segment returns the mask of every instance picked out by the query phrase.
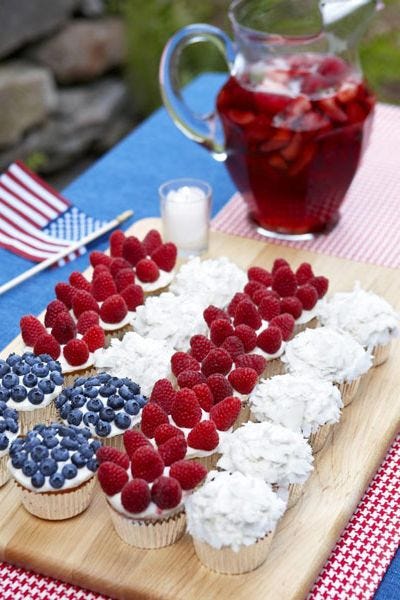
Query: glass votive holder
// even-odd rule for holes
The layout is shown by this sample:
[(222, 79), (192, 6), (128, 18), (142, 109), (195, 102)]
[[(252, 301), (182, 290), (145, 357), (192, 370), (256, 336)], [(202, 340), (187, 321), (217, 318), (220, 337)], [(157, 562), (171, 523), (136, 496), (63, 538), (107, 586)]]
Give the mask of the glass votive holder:
[(210, 216), (211, 212), (212, 190), (209, 184), (202, 180), (187, 178), (181, 178), (166, 182), (160, 186), (159, 190), (163, 231), (164, 240), (175, 243), (181, 256), (198, 255), (208, 250)]

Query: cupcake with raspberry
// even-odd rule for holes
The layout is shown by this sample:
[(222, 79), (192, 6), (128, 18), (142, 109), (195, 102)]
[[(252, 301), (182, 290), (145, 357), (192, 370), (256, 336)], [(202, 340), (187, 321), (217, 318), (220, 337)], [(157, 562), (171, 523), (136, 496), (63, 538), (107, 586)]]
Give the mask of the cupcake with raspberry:
[(93, 496), (95, 480), (94, 475), (97, 469), (95, 454), (100, 445), (98, 441), (92, 439), (89, 430), (53, 423), (49, 425), (36, 425), (34, 429), (28, 432), (25, 438), (18, 438), (11, 444), (8, 468), (16, 484), (23, 505), (28, 512), (40, 518), (48, 520), (64, 520), (79, 514), (87, 508)]
[(259, 422), (265, 421), (281, 425), (293, 431), (301, 433), (309, 442), (314, 454), (322, 449), (330, 435), (335, 424), (339, 422), (343, 405), (339, 388), (329, 381), (325, 381), (305, 372), (301, 374), (287, 374), (260, 381), (250, 396), (251, 414)]
[(199, 485), (206, 475), (206, 470), (202, 465), (183, 460), (173, 461), (172, 455), (161, 455), (139, 431), (127, 431), (124, 435), (126, 453), (110, 448), (101, 448), (97, 454), (100, 464), (98, 478), (102, 489), (105, 494), (112, 521), (118, 535), (125, 543), (138, 548), (161, 548), (172, 544), (179, 540), (185, 532), (186, 522), (184, 507), (184, 499)]
[(103, 444), (119, 448), (123, 447), (123, 432), (139, 426), (142, 410), (148, 400), (140, 393), (140, 386), (128, 378), (121, 378), (113, 377), (107, 373), (100, 373), (89, 377), (79, 377), (71, 387), (66, 387), (58, 397), (55, 403), (60, 417), (65, 424), (81, 428), (88, 428), (94, 438), (100, 440)]
[(378, 366), (386, 361), (389, 356), (391, 343), (394, 339), (400, 335), (400, 316), (386, 300), (373, 292), (362, 289), (358, 281), (351, 292), (345, 292), (337, 293), (320, 308), (320, 319), (323, 325), (348, 332), (355, 339), (368, 351), (373, 355), (373, 366)]
[(185, 500), (188, 525), (188, 531), (192, 537), (196, 554), (200, 562), (210, 570), (226, 574), (239, 574), (254, 570), (266, 561), (277, 523), (285, 511), (285, 502), (272, 490), (271, 486), (260, 478), (242, 474), (237, 471), (232, 473), (211, 471), (208, 475), (204, 484)]
[(61, 391), (64, 380), (59, 362), (53, 360), (49, 354), (41, 354), (37, 356), (30, 352), (20, 355), (13, 353), (8, 356), (6, 360), (0, 360), (0, 401), (6, 402), (8, 408), (17, 410), (19, 417), (19, 435), (25, 435), (28, 430), (38, 423), (49, 423), (57, 418), (54, 400)]
[(304, 374), (336, 384), (340, 389), (344, 406), (348, 405), (355, 397), (362, 377), (366, 375), (372, 364), (372, 357), (349, 333), (326, 327), (321, 327), (317, 329), (307, 329), (288, 342), (282, 359), (288, 373)]
[(12, 442), (17, 438), (19, 430), (19, 417), (18, 413), (15, 409), (9, 408), (5, 402), (1, 400), (0, 403), (0, 477), (0, 488), (9, 480), (10, 476), (7, 466), (9, 451)]
[(273, 487), (282, 497), (290, 508), (294, 505), (303, 493), (304, 486), (313, 468), (311, 447), (300, 433), (292, 431), (283, 426), (268, 422), (258, 423), (248, 422), (222, 440), (220, 446), (221, 456), (216, 466), (227, 471), (238, 471), (244, 474), (261, 478)]

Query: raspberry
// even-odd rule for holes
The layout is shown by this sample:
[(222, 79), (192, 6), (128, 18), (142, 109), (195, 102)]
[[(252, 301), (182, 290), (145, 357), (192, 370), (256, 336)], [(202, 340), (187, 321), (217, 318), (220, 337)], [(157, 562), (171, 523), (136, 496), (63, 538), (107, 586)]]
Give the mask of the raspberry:
[(86, 291), (82, 290), (77, 290), (73, 296), (72, 303), (72, 307), (74, 314), (78, 319), (82, 313), (86, 311), (91, 310), (98, 313), (99, 311), (99, 307), (96, 301), (92, 295)]
[(177, 378), (177, 383), (180, 388), (193, 388), (195, 385), (207, 382), (206, 381), (206, 377), (201, 373), (197, 371), (189, 370), (185, 370), (180, 373)]
[(279, 268), (284, 267), (289, 267), (289, 263), (284, 259), (282, 258), (278, 258), (274, 260), (274, 261), (272, 269), (272, 276)]
[(232, 360), (230, 356), (226, 350), (220, 349), (212, 349), (202, 362), (201, 367), (202, 373), (207, 376), (211, 375), (215, 373), (220, 373), (226, 375), (229, 371), (232, 365)]
[(126, 430), (123, 435), (123, 439), (125, 450), (130, 458), (138, 448), (142, 446), (147, 446), (151, 447), (151, 443), (145, 436), (142, 432), (135, 430)]
[(232, 326), (230, 322), (225, 319), (216, 319), (211, 323), (210, 330), (210, 339), (216, 346), (220, 346), (227, 337), (233, 335), (234, 331)]
[(129, 262), (122, 257), (116, 257), (112, 259), (110, 266), (110, 272), (114, 279), (115, 278), (118, 272), (123, 269), (130, 269), (132, 268)]
[(277, 316), (281, 313), (281, 304), (280, 300), (270, 295), (263, 297), (260, 303), (259, 308), (259, 312), (263, 320), (268, 321)]
[(247, 274), (249, 281), (256, 281), (262, 283), (265, 287), (269, 287), (272, 282), (272, 277), (270, 273), (264, 268), (255, 266), (248, 269)]
[(157, 403), (151, 402), (145, 405), (142, 410), (141, 425), (141, 429), (144, 435), (149, 438), (153, 438), (156, 429), (160, 424), (169, 422), (168, 415)]
[(158, 450), (162, 459), (163, 459), (165, 466), (169, 466), (173, 463), (184, 458), (186, 454), (187, 447), (187, 443), (185, 437), (181, 435), (179, 435), (170, 438), (158, 447)]
[(99, 273), (92, 283), (92, 294), (97, 301), (103, 301), (107, 298), (117, 293), (117, 287), (112, 276), (110, 272)]
[(234, 331), (235, 336), (237, 336), (242, 342), (244, 346), (245, 352), (249, 352), (256, 347), (257, 336), (256, 332), (252, 328), (245, 324), (241, 324), (236, 327)]
[(51, 330), (51, 333), (56, 339), (60, 344), (65, 344), (76, 336), (76, 331), (77, 329), (74, 321), (69, 312), (61, 312), (57, 317)]
[(210, 451), (214, 450), (219, 445), (219, 436), (214, 422), (209, 420), (205, 421), (202, 421), (193, 428), (189, 433), (187, 439), (188, 446), (195, 449)]
[(97, 472), (98, 481), (105, 494), (112, 496), (121, 491), (126, 483), (128, 482), (128, 474), (125, 468), (111, 461), (107, 461), (101, 463)]
[(200, 383), (202, 384), (195, 385), (192, 389), (195, 393), (200, 406), (204, 411), (209, 412), (213, 403), (213, 396), (211, 391), (207, 383)]
[(184, 436), (182, 430), (168, 423), (163, 423), (156, 428), (154, 436), (157, 446), (159, 446), (167, 442), (170, 438), (174, 438), (178, 436)]
[(184, 388), (176, 392), (176, 398), (171, 410), (171, 416), (177, 426), (191, 428), (195, 426), (201, 419), (202, 414), (200, 405), (199, 404), (195, 392), (188, 388)]
[(97, 460), (100, 464), (106, 462), (110, 462), (118, 465), (124, 469), (128, 469), (130, 461), (128, 455), (120, 450), (115, 448), (106, 446), (102, 446), (97, 450), (96, 455)]
[(171, 465), (169, 476), (178, 480), (183, 490), (192, 490), (203, 481), (207, 474), (207, 469), (202, 464), (195, 461), (187, 460), (180, 460)]
[(226, 338), (220, 348), (226, 350), (232, 359), (233, 361), (239, 355), (244, 353), (245, 349), (243, 343), (239, 337), (233, 335)]
[(278, 327), (281, 331), (283, 340), (286, 341), (290, 339), (293, 333), (294, 329), (295, 323), (294, 319), (292, 315), (288, 313), (283, 313), (271, 320), (270, 325)]
[(92, 310), (88, 310), (83, 312), (79, 317), (77, 323), (77, 330), (81, 335), (85, 334), (88, 329), (93, 326), (99, 324), (99, 317), (98, 313)]
[(202, 335), (198, 334), (191, 337), (190, 342), (191, 350), (191, 354), (197, 361), (202, 361), (209, 352), (215, 345), (206, 337)]
[(288, 313), (292, 315), (294, 319), (299, 318), (302, 312), (303, 308), (302, 304), (298, 298), (293, 296), (289, 296), (282, 299), (280, 305), (281, 303), (281, 313)]
[(84, 335), (82, 339), (87, 345), (90, 352), (94, 352), (98, 349), (105, 347), (105, 334), (102, 328), (98, 325), (94, 325), (88, 329)]
[(150, 489), (147, 482), (144, 479), (136, 478), (127, 483), (123, 488), (121, 494), (121, 502), (123, 507), (130, 513), (136, 514), (137, 513), (141, 513), (146, 510), (150, 503), (151, 497)]
[(230, 320), (228, 315), (221, 309), (215, 306), (211, 305), (204, 310), (203, 315), (205, 321), (210, 328), (212, 322), (217, 319), (225, 319), (229, 321)]
[(91, 291), (91, 285), (84, 276), (80, 273), (81, 272), (75, 271), (71, 273), (69, 277), (69, 281), (72, 287), (89, 292)]
[(145, 258), (147, 259), (141, 259), (136, 265), (136, 274), (140, 281), (147, 283), (155, 282), (158, 278), (160, 274), (159, 269), (156, 263), (153, 260)]
[(259, 290), (264, 290), (265, 292), (265, 287), (262, 283), (255, 281), (250, 281), (245, 285), (244, 290), (244, 291), (253, 301), (253, 297), (255, 293), (261, 291)]
[(265, 369), (267, 363), (266, 359), (262, 356), (258, 354), (244, 354), (237, 357), (235, 361), (235, 367), (246, 367), (254, 369), (260, 377), (262, 375)]
[(226, 431), (232, 427), (236, 420), (241, 410), (241, 401), (237, 398), (233, 396), (226, 398), (211, 408), (210, 414), (210, 418), (215, 424), (219, 431)]
[(176, 392), (173, 387), (171, 382), (167, 379), (161, 379), (156, 381), (151, 392), (150, 401), (154, 402), (160, 406), (168, 414), (170, 414), (172, 406), (176, 398)]
[(182, 494), (182, 489), (179, 482), (172, 477), (160, 476), (154, 483), (151, 490), (151, 498), (158, 508), (162, 510), (166, 510), (174, 508), (181, 502)]
[(295, 274), (298, 285), (302, 285), (308, 282), (310, 282), (308, 281), (314, 277), (314, 276), (311, 265), (308, 263), (301, 263), (297, 270)]
[(249, 394), (253, 389), (257, 382), (258, 378), (258, 373), (254, 369), (247, 367), (238, 367), (229, 374), (228, 379), (231, 384), (235, 390), (242, 394)]
[(249, 300), (251, 298), (246, 294), (241, 292), (237, 292), (233, 297), (228, 306), (227, 311), (230, 316), (233, 317), (235, 316), (237, 307), (241, 301), (245, 300)]
[(68, 313), (68, 309), (66, 305), (61, 301), (57, 299), (50, 302), (47, 306), (44, 321), (45, 327), (51, 328), (54, 324), (57, 317), (60, 313)]
[(159, 453), (154, 449), (152, 447), (143, 445), (136, 450), (131, 457), (131, 470), (133, 477), (141, 478), (148, 482), (152, 482), (163, 473), (164, 467), (164, 463)]
[(235, 316), (234, 321), (235, 326), (242, 324), (245, 324), (251, 327), (255, 330), (259, 329), (262, 325), (262, 321), (257, 309), (257, 308), (251, 300), (242, 300), (237, 307)]
[(308, 283), (317, 289), (318, 297), (320, 300), (327, 292), (329, 285), (329, 281), (326, 277), (322, 276), (316, 276), (318, 277), (313, 277)]
[(210, 389), (213, 396), (214, 404), (218, 403), (226, 397), (232, 395), (233, 389), (230, 383), (226, 377), (222, 374), (216, 373), (217, 374), (210, 375), (207, 379), (207, 384)]
[(123, 247), (125, 240), (125, 235), (123, 231), (117, 229), (111, 233), (109, 239), (110, 249), (110, 253), (112, 257), (122, 257)]
[(71, 339), (65, 346), (63, 350), (64, 357), (70, 365), (75, 366), (79, 366), (83, 364), (88, 360), (89, 356), (89, 349), (85, 341), (77, 339)]
[(272, 290), (268, 290), (267, 288), (263, 287), (254, 292), (252, 299), (254, 303), (258, 306), (259, 306), (263, 298), (271, 296), (271, 294)]
[(146, 235), (142, 241), (143, 246), (147, 255), (150, 256), (156, 249), (162, 245), (162, 239), (160, 233), (156, 230), (152, 228)]
[(108, 297), (103, 303), (100, 309), (100, 318), (106, 323), (118, 323), (124, 319), (127, 314), (128, 310), (127, 306), (123, 297), (119, 294), (115, 294)]
[(38, 337), (33, 347), (33, 350), (36, 355), (45, 354), (49, 354), (55, 361), (59, 358), (61, 351), (60, 345), (56, 339), (52, 335), (44, 333)]
[(141, 286), (136, 284), (130, 284), (122, 290), (120, 294), (125, 301), (129, 311), (135, 311), (137, 307), (144, 304), (144, 295), (143, 290)]
[(124, 289), (130, 285), (135, 283), (135, 276), (134, 271), (130, 268), (123, 268), (118, 271), (115, 277), (115, 281), (117, 288), (118, 292), (120, 292)]
[(292, 296), (296, 293), (297, 285), (296, 279), (290, 267), (285, 266), (278, 269), (274, 272), (273, 277), (272, 288), (282, 297), (288, 296)]
[(72, 298), (73, 288), (69, 284), (62, 282), (58, 282), (55, 287), (55, 291), (57, 299), (63, 302), (69, 310), (72, 306)]
[(141, 243), (137, 238), (133, 236), (128, 236), (125, 240), (123, 244), (122, 251), (122, 255), (133, 267), (142, 259), (146, 257), (145, 251)]
[(182, 372), (186, 370), (192, 370), (196, 371), (200, 370), (200, 366), (197, 360), (196, 360), (191, 356), (187, 353), (183, 352), (176, 352), (171, 358), (171, 366), (172, 372), (176, 377)]
[(111, 260), (110, 256), (107, 255), (102, 252), (98, 251), (94, 251), (90, 253), (89, 257), (90, 263), (94, 269), (97, 265), (102, 265), (108, 267), (110, 266)]
[(106, 273), (109, 275), (110, 275), (110, 271), (108, 267), (102, 264), (99, 264), (94, 267), (92, 275), (92, 282), (101, 274)]
[(318, 300), (318, 293), (316, 289), (313, 285), (309, 284), (304, 284), (297, 289), (296, 296), (300, 301), (305, 311), (306, 310), (310, 310), (314, 307)]
[(37, 340), (41, 335), (46, 334), (46, 330), (44, 326), (35, 316), (31, 315), (24, 315), (20, 320), (20, 326), (22, 338), (27, 346), (33, 346)]
[(169, 242), (159, 246), (159, 247), (155, 249), (151, 255), (152, 260), (156, 263), (159, 268), (165, 271), (170, 272), (174, 267), (176, 262), (177, 256), (177, 248), (175, 244)]
[(282, 333), (280, 329), (276, 326), (270, 325), (264, 330), (259, 334), (257, 341), (258, 347), (268, 354), (272, 355), (279, 351), (282, 343)]

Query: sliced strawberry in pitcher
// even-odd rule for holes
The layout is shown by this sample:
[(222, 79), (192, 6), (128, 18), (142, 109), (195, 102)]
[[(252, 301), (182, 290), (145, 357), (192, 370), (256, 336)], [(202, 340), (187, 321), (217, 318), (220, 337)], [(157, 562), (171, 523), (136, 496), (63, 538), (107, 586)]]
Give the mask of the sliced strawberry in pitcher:
[(292, 177), (297, 175), (310, 163), (314, 156), (316, 151), (316, 145), (311, 143), (303, 146), (302, 151), (297, 160), (290, 166), (288, 171), (288, 175)]
[(287, 170), (287, 165), (285, 161), (279, 153), (273, 153), (268, 159), (268, 163), (275, 169), (283, 171)]
[(301, 148), (302, 142), (302, 137), (299, 133), (295, 133), (292, 138), (289, 144), (285, 148), (280, 151), (281, 156), (283, 157), (285, 161), (291, 161), (295, 159), (298, 155)]
[(343, 79), (343, 77), (348, 70), (346, 63), (338, 57), (332, 56), (328, 56), (324, 58), (318, 67), (318, 73), (325, 77), (331, 81), (338, 81)]
[(301, 88), (302, 94), (313, 95), (323, 92), (322, 91), (330, 86), (329, 82), (326, 78), (321, 75), (317, 74), (311, 74), (304, 77), (302, 81)]
[(272, 137), (272, 138), (265, 142), (260, 145), (259, 148), (262, 152), (267, 152), (274, 151), (278, 150), (287, 146), (290, 141), (291, 137), (291, 133), (287, 130), (283, 129), (279, 129)]
[(243, 111), (235, 109), (230, 109), (227, 114), (230, 119), (236, 123), (240, 125), (248, 125), (254, 121), (255, 117), (254, 113), (247, 111)]
[(355, 123), (360, 122), (364, 120), (366, 116), (366, 112), (362, 106), (357, 102), (353, 102), (347, 106), (347, 112), (348, 118), (351, 123)]
[(334, 97), (328, 97), (330, 98), (325, 98), (318, 101), (317, 103), (319, 106), (325, 113), (329, 118), (335, 121), (343, 122), (347, 121), (347, 115), (337, 104)]
[(359, 85), (351, 82), (345, 82), (341, 87), (337, 94), (337, 97), (340, 102), (345, 103), (350, 102), (357, 97)]
[(314, 110), (308, 112), (296, 121), (295, 130), (304, 132), (309, 131), (318, 131), (327, 130), (331, 129), (331, 123), (327, 116), (320, 113)]
[(292, 100), (291, 97), (283, 94), (267, 93), (260, 92), (256, 96), (255, 103), (257, 107), (263, 114), (267, 114), (272, 117), (277, 114), (283, 112)]

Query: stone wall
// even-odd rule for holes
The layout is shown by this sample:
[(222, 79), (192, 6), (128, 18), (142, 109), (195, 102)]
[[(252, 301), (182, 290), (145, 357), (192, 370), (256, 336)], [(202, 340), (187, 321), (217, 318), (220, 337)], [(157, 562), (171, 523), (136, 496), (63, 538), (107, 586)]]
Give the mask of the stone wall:
[(17, 158), (23, 160), (40, 172), (50, 173), (63, 168), (90, 152), (100, 153), (112, 146), (134, 125), (128, 92), (121, 73), (125, 57), (125, 34), (121, 18), (105, 15), (103, 0), (8, 0), (0, 0), (1, 35), (0, 40), (0, 171)]

